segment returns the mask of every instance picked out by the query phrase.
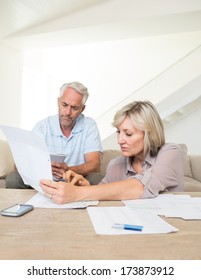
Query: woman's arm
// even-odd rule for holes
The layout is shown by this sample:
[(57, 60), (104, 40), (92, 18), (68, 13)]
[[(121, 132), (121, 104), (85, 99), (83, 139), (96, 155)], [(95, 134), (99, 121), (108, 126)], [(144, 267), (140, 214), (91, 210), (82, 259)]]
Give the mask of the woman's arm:
[(174, 144), (167, 144), (162, 147), (157, 156), (156, 159), (151, 168), (148, 169), (143, 172), (143, 176), (140, 180), (143, 184), (145, 186), (144, 191), (143, 198), (156, 197), (158, 193), (163, 191), (167, 189), (171, 191), (183, 191), (184, 171), (184, 156), (183, 152), (178, 145)]
[(70, 183), (60, 182), (56, 182), (49, 180), (43, 179), (40, 181), (40, 185), (46, 195), (47, 196), (57, 203), (60, 204), (76, 201), (91, 200), (120, 200), (140, 198), (142, 196), (144, 187), (140, 181), (136, 179), (132, 179), (115, 182), (101, 185), (89, 186), (77, 186)]

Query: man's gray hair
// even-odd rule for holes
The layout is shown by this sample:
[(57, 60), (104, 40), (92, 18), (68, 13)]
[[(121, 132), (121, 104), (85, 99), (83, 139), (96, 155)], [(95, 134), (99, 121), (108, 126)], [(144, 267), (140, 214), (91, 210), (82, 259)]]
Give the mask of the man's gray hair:
[(85, 104), (87, 100), (89, 95), (88, 90), (82, 83), (78, 82), (72, 82), (70, 83), (66, 83), (61, 86), (60, 91), (60, 97), (62, 96), (65, 89), (70, 88), (74, 89), (77, 92), (83, 96), (83, 98), (82, 103)]

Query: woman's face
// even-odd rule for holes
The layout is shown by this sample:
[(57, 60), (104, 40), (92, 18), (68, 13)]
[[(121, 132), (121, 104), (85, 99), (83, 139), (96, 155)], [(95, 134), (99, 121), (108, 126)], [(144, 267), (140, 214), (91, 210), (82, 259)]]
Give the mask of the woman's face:
[(123, 157), (124, 156), (136, 156), (140, 158), (143, 158), (144, 144), (144, 132), (135, 128), (135, 127), (129, 117), (126, 117), (117, 128), (118, 140), (118, 144), (120, 145)]

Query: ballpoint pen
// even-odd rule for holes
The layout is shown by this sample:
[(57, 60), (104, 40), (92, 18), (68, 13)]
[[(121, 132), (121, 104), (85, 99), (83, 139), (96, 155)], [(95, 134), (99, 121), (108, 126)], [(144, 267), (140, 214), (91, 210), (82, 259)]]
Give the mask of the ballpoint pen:
[(116, 223), (111, 227), (119, 229), (131, 230), (138, 231), (142, 231), (143, 227), (143, 226), (138, 225), (126, 224), (122, 224)]

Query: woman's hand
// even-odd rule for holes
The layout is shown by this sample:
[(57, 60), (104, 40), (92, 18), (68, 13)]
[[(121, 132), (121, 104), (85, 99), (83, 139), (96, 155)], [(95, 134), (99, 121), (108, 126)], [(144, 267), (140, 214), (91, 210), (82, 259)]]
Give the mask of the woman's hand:
[(46, 196), (54, 201), (55, 203), (60, 204), (77, 201), (79, 200), (77, 196), (77, 194), (76, 190), (78, 187), (71, 184), (72, 183), (60, 182), (56, 182), (51, 180), (43, 179), (40, 181), (40, 185)]
[(85, 179), (82, 175), (78, 174), (75, 172), (71, 170), (69, 170), (63, 174), (63, 179), (67, 182), (73, 184), (71, 185), (82, 186), (88, 186), (90, 185), (89, 181)]

